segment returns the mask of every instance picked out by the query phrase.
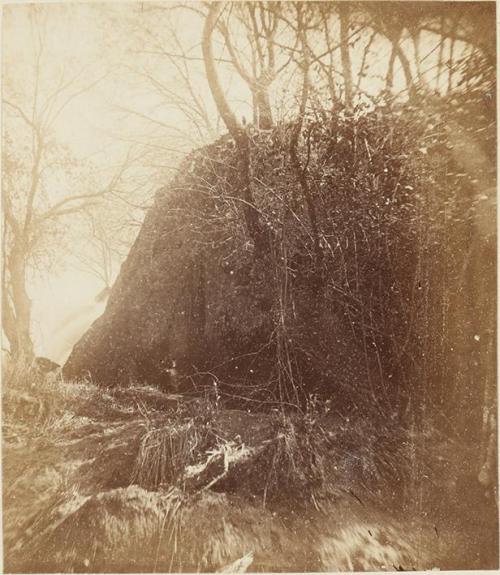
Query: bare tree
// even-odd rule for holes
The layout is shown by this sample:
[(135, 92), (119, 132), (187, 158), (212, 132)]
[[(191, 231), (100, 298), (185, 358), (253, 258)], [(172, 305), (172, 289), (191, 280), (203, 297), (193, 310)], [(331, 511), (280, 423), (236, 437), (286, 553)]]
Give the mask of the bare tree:
[[(409, 60), (400, 44), (407, 23), (401, 18), (396, 15), (392, 15), (385, 9), (376, 3), (371, 9), (372, 15), (372, 20), (371, 24), (375, 31), (384, 36), (389, 40), (392, 46), (388, 66), (386, 78), (386, 88), (389, 92), (393, 88), (394, 74), (394, 66), (397, 58), (402, 68), (406, 83), (409, 101), (414, 101), (417, 95), (417, 90), (413, 76)], [(416, 29), (413, 29), (413, 34), (416, 34)]]
[(213, 55), (212, 38), (220, 12), (221, 5), (217, 3), (211, 3), (207, 14), (203, 30), (202, 48), (207, 80), (217, 108), (229, 132), (235, 141), (239, 152), (239, 196), (242, 203), (245, 222), (248, 233), (254, 244), (256, 253), (261, 253), (267, 249), (268, 239), (262, 228), (259, 212), (255, 205), (252, 192), (250, 172), (250, 146), (248, 134), (235, 116), (228, 103), (220, 82), (215, 59)]
[[(219, 18), (217, 25), (223, 36), (225, 46), (228, 52), (230, 61), (236, 71), (249, 87), (252, 96), (254, 124), (262, 129), (270, 129), (274, 123), (269, 91), (271, 85), (290, 62), (293, 52), (285, 56), (280, 64), (277, 62), (279, 51), (276, 43), (284, 9), (281, 3), (273, 2), (231, 3), (227, 5), (227, 19)], [(243, 62), (243, 54), (239, 52), (233, 39), (230, 28), (230, 17), (233, 12), (237, 14), (237, 21), (240, 29), (244, 30), (248, 43), (249, 69)]]
[[(202, 56), (192, 54), (192, 47), (187, 46), (179, 36), (177, 23), (174, 16), (176, 6), (152, 5), (137, 8), (145, 23), (139, 31), (139, 37), (135, 42), (141, 44), (140, 48), (135, 45), (130, 49), (133, 54), (144, 56), (143, 60), (125, 65), (125, 70), (138, 78), (139, 82), (146, 82), (152, 90), (164, 103), (164, 107), (174, 107), (186, 121), (189, 129), (168, 123), (141, 111), (128, 109), (130, 113), (164, 129), (166, 134), (176, 134), (184, 138), (192, 145), (199, 146), (205, 144), (207, 140), (214, 139), (218, 134), (218, 123), (208, 109), (201, 87), (201, 72), (203, 68)], [(195, 12), (195, 17), (204, 16), (194, 4), (180, 7), (186, 12)], [(136, 21), (128, 23), (133, 29), (137, 29)]]
[(3, 328), (10, 345), (12, 355), (16, 358), (30, 360), (34, 353), (31, 335), (31, 302), (27, 288), (28, 272), (34, 258), (61, 219), (79, 212), (93, 204), (117, 186), (130, 162), (130, 155), (120, 165), (110, 179), (100, 190), (80, 191), (60, 195), (58, 200), (49, 201), (50, 176), (71, 171), (74, 167), (63, 146), (58, 144), (54, 136), (54, 125), (68, 105), (84, 93), (89, 91), (100, 81), (101, 76), (89, 81), (81, 81), (85, 76), (85, 69), (70, 72), (65, 67), (47, 91), (46, 86), (51, 62), (45, 60), (46, 38), (47, 33), (37, 11), (34, 7), (32, 13), (35, 51), (32, 77), (34, 82), (30, 87), (31, 99), (27, 102), (7, 85), (4, 89), (3, 178), (2, 194), (3, 208), (3, 240), (2, 301), (4, 316)]

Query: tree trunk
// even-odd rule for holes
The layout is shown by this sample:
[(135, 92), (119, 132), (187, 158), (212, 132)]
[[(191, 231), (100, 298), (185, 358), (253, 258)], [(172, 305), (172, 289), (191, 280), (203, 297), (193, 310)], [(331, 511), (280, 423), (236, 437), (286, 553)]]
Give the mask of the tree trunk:
[(418, 28), (412, 30), (411, 33), (412, 41), (414, 48), (415, 65), (416, 67), (418, 81), (420, 85), (423, 85), (423, 78), (421, 66), (420, 43), (420, 31)]
[(31, 313), (32, 303), (26, 291), (26, 274), (25, 255), (21, 244), (13, 245), (12, 251), (9, 255), (7, 268), (10, 276), (10, 295), (4, 281), (2, 298), (4, 313), (4, 329), (10, 345), (13, 358), (17, 360), (31, 361), (34, 356), (34, 348), (31, 336)]
[(248, 136), (245, 130), (239, 123), (229, 106), (219, 81), (212, 49), (212, 35), (221, 7), (220, 3), (215, 2), (210, 5), (203, 29), (202, 50), (207, 80), (217, 108), (229, 132), (236, 142), (239, 157), (238, 166), (239, 194), (243, 204), (243, 212), (247, 231), (254, 244), (256, 255), (260, 255), (267, 250), (269, 243), (269, 238), (263, 230), (260, 222), (259, 213), (254, 203), (251, 187), (250, 166), (250, 145)]
[[(301, 12), (298, 12), (298, 25), (299, 35), (302, 45), (303, 59), (303, 80), (299, 110), (299, 115), (291, 136), (289, 151), (292, 165), (297, 177), (305, 201), (312, 232), (316, 271), (320, 273), (322, 262), (322, 253), (319, 238), (319, 233), (316, 208), (307, 177), (306, 171), (308, 165), (303, 166), (298, 154), (298, 144), (303, 125), (308, 100), (310, 91), (310, 79), (309, 74), (310, 64), (307, 45), (306, 35), (302, 23)], [(311, 132), (309, 134), (307, 145), (310, 146)]]
[(449, 52), (448, 65), (448, 72), (447, 89), (447, 93), (451, 93), (453, 86), (453, 61), (455, 42), (455, 38), (450, 38)]
[(340, 44), (342, 68), (345, 88), (345, 103), (348, 108), (352, 107), (353, 101), (353, 91), (352, 70), (349, 43), (349, 21), (350, 7), (345, 3), (341, 3), (338, 8), (340, 20)]
[(17, 334), (15, 313), (10, 303), (5, 285), (2, 285), (2, 329), (9, 343), (11, 353), (13, 357), (18, 353)]
[(393, 87), (394, 81), (394, 65), (396, 57), (396, 50), (393, 44), (390, 56), (388, 66), (386, 77), (386, 91), (391, 92)]
[(271, 129), (273, 125), (273, 119), (267, 85), (259, 82), (253, 89), (252, 91), (255, 95), (254, 100), (257, 110), (258, 126), (260, 129), (267, 130)]
[(409, 99), (410, 103), (414, 103), (417, 98), (417, 90), (414, 82), (410, 64), (406, 56), (401, 48), (398, 42), (395, 46), (397, 56), (401, 63), (407, 86), (408, 94)]
[(218, 111), (224, 122), (229, 132), (238, 144), (245, 139), (245, 133), (229, 106), (222, 88), (219, 81), (212, 49), (212, 36), (222, 4), (217, 2), (210, 4), (209, 11), (204, 24), (202, 42), (202, 47), (203, 57), (207, 80)]
[(442, 71), (443, 61), (444, 48), (445, 36), (445, 20), (444, 16), (441, 16), (440, 25), (441, 40), (439, 46), (438, 60), (437, 67), (436, 81), (436, 85), (435, 90), (439, 90)]

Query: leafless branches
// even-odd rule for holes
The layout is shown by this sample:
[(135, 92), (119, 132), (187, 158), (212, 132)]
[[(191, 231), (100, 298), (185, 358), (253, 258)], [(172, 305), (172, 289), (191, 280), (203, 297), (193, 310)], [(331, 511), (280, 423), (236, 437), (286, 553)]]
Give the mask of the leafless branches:
[[(46, 29), (37, 9), (33, 8), (31, 15), (34, 46), (33, 70), (24, 94), (20, 96), (14, 91), (10, 94), (8, 84), (4, 89), (4, 117), (3, 176), (2, 197), (4, 209), (4, 240), (3, 244), (4, 264), (2, 287), (5, 316), (4, 328), (14, 356), (29, 358), (33, 355), (33, 345), (31, 339), (31, 303), (27, 289), (27, 274), (34, 257), (55, 221), (72, 214), (79, 213), (118, 185), (130, 163), (129, 156), (101, 191), (72, 193), (68, 189), (68, 194), (55, 201), (48, 198), (47, 192), (48, 178), (54, 165), (58, 164), (68, 172), (72, 169), (70, 160), (64, 167), (65, 152), (54, 140), (54, 126), (63, 113), (73, 101), (90, 91), (102, 81), (103, 75), (87, 79), (87, 66), (74, 72), (65, 66), (50, 88), (46, 88), (50, 65), (46, 55)], [(31, 99), (21, 99), (30, 93)], [(21, 145), (25, 142), (29, 142), (28, 146)]]

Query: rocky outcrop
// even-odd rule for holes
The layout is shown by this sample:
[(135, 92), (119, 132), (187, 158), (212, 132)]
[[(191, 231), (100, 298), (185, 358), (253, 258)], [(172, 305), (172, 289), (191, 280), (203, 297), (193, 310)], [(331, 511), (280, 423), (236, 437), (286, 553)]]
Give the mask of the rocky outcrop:
[[(444, 409), (451, 419), (463, 417), (465, 405), (471, 405), (469, 380), (484, 382), (484, 390), (475, 393), (471, 421), (480, 426), (481, 400), (494, 388), (494, 288), (495, 234), (485, 209), (495, 176), (494, 162), (482, 150), (480, 141), (469, 134), (468, 118), (442, 105), (424, 115), (411, 108), (392, 111), (382, 107), (354, 118), (343, 113), (305, 120), (293, 164), (290, 152), (290, 125), (250, 134), (250, 178), (252, 205), (260, 230), (249, 230), (247, 196), (241, 195), (238, 152), (229, 136), (189, 155), (171, 183), (159, 192), (111, 293), (106, 310), (74, 348), (63, 370), (66, 379), (89, 377), (104, 387), (144, 382), (171, 390), (214, 388), (218, 394), (252, 402), (248, 405), (303, 404), (311, 394), (322, 393), (334, 398), (336, 409), (371, 409), (379, 414), (406, 413), (410, 401), (423, 404), (419, 417), (428, 417), (428, 404), (434, 406), (437, 418)], [(254, 238), (263, 233), (267, 239), (257, 250)], [(447, 122), (454, 128), (445, 132), (438, 127)]]
[[(227, 137), (187, 157), (174, 181), (159, 192), (113, 288), (105, 312), (75, 346), (63, 370), (67, 379), (89, 378), (105, 386), (126, 385), (131, 382), (145, 382), (172, 390), (213, 384), (214, 377), (253, 391), (264, 382), (272, 382), (273, 391), (265, 390), (260, 399), (277, 400), (279, 393), (279, 380), (284, 377), (293, 378), (295, 373), (283, 376), (281, 362), (288, 362), (293, 371), (300, 362), (303, 373), (312, 372), (311, 341), (324, 331), (317, 353), (327, 355), (331, 378), (336, 377), (339, 383), (357, 381), (365, 368), (343, 303), (332, 303), (327, 292), (336, 289), (324, 275), (321, 280), (323, 295), (317, 298), (315, 276), (321, 276), (309, 262), (310, 241), (304, 209), (295, 197), (299, 194), (297, 181), (286, 161), (287, 150), (277, 139), (278, 129), (275, 135), (259, 135), (253, 146), (253, 175), (258, 206), (275, 245), (268, 253), (256, 256), (253, 243), (246, 232), (239, 198), (234, 196), (233, 182), (237, 161), (231, 139)], [(298, 206), (286, 208), (283, 204), (296, 201)], [(176, 382), (172, 376), (174, 361)]]
[[(112, 290), (106, 310), (74, 348), (64, 368), (65, 376), (69, 378), (89, 377), (104, 386), (125, 385), (134, 380), (166, 387), (179, 387), (172, 381), (207, 367), (207, 359), (213, 364), (226, 358), (228, 350), (253, 351), (252, 346), (270, 334), (269, 304), (266, 300), (264, 271), (261, 261), (252, 261), (251, 246), (245, 244), (244, 236), (237, 237), (239, 222), (231, 199), (228, 203), (216, 194), (224, 194), (224, 183), (231, 171), (231, 149), (227, 150), (227, 166), (219, 160), (221, 147), (227, 147), (227, 140), (198, 152), (185, 161), (177, 177), (168, 188), (159, 191), (133, 247)], [(210, 195), (206, 190), (218, 186), (220, 191)]]

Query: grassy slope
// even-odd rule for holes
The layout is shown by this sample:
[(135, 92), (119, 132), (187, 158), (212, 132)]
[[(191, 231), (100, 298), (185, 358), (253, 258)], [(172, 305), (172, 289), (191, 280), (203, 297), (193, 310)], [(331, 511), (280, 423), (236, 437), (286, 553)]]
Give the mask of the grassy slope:
[(415, 443), (392, 428), (374, 429), (364, 422), (344, 420), (313, 400), (304, 414), (292, 416), (278, 412), (262, 413), (223, 409), (213, 397), (191, 399), (169, 396), (147, 386), (104, 391), (92, 385), (38, 380), (27, 374), (4, 383), (3, 406), (4, 564), (6, 572), (216, 571), (240, 559), (250, 570), (289, 571), (458, 567), (484, 565), (484, 557), (476, 557), (460, 538), (449, 520), (438, 525), (422, 511), (429, 503), (421, 484), (417, 489), (411, 480), (418, 474)]

